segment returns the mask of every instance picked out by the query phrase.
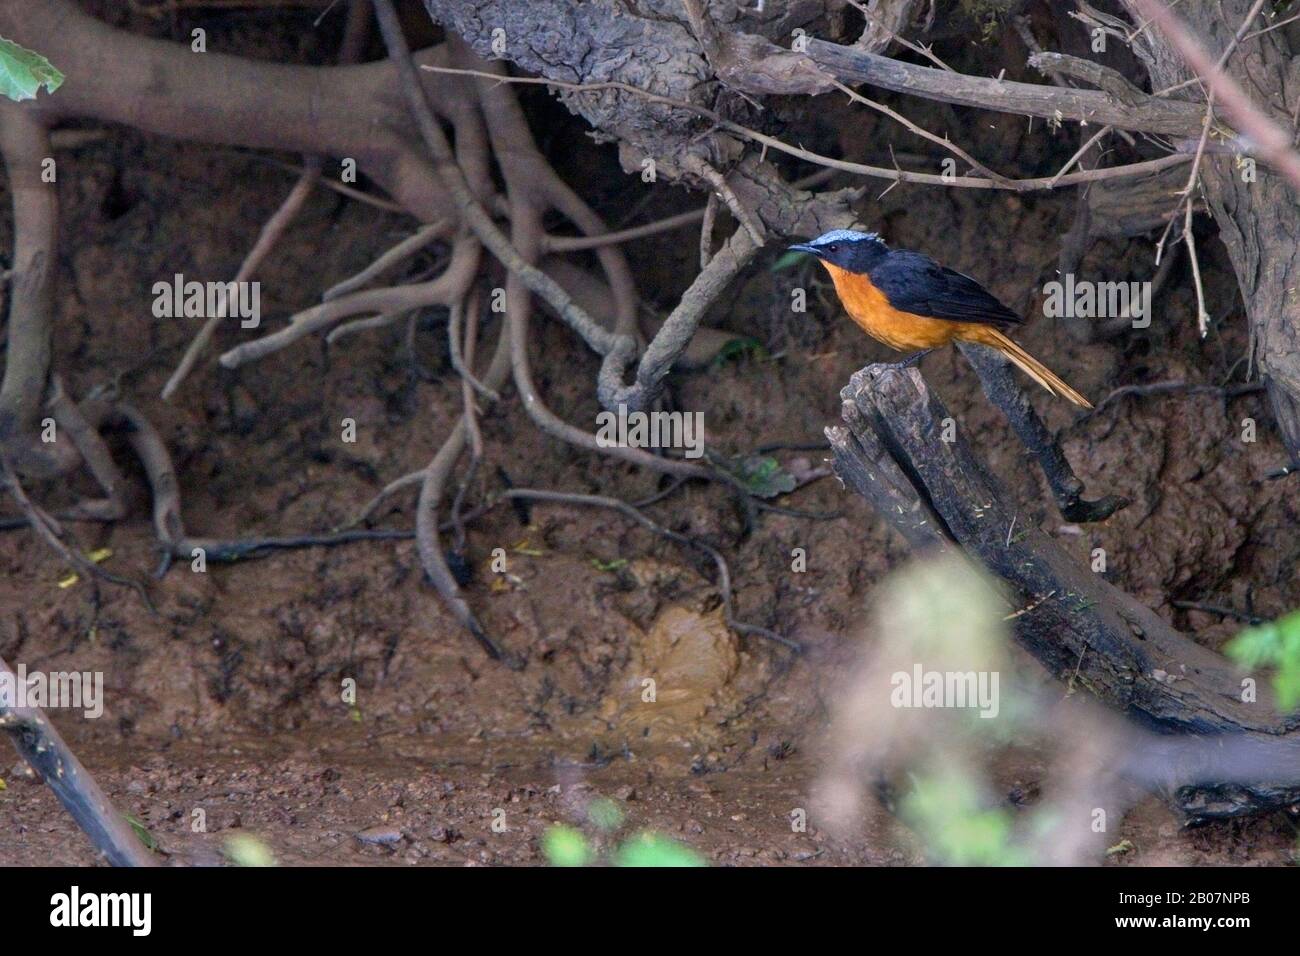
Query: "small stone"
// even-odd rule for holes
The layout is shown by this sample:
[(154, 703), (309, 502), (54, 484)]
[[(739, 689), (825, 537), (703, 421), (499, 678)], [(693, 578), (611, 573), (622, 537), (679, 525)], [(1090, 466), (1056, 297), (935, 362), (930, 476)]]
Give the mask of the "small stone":
[(373, 845), (393, 845), (402, 841), (403, 835), (400, 829), (393, 827), (377, 826), (366, 829), (354, 835), (362, 843)]

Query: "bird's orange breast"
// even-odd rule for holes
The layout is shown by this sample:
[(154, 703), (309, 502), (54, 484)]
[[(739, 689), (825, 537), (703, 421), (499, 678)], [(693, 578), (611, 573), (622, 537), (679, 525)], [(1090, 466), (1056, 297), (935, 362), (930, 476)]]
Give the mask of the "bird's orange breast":
[(831, 263), (822, 261), (833, 281), (838, 297), (852, 320), (869, 335), (892, 348), (902, 351), (912, 351), (937, 347), (953, 341), (956, 330), (953, 322), (901, 311), (892, 306), (883, 292), (873, 284), (868, 276), (851, 272)]

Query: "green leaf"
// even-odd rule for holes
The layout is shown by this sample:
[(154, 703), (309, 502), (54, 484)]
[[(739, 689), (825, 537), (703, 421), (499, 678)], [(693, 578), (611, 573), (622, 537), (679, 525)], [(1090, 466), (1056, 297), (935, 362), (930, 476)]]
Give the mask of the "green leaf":
[(1243, 630), (1224, 646), (1224, 653), (1237, 664), (1245, 668), (1255, 668), (1271, 665), (1277, 658), (1281, 649), (1280, 633), (1274, 624), (1265, 624)]
[(42, 56), (0, 36), (0, 94), (16, 101), (35, 99), (39, 89), (43, 84), (51, 94), (62, 84), (65, 76)]
[(137, 836), (147, 849), (153, 851), (157, 849), (157, 842), (145, 825), (140, 820), (129, 814), (123, 814), (124, 819), (128, 822)]
[(707, 866), (706, 861), (691, 849), (669, 838), (656, 833), (647, 831), (639, 834), (626, 842), (616, 851), (615, 864), (621, 867), (700, 867)]
[(758, 497), (771, 498), (793, 491), (798, 483), (794, 476), (783, 470), (776, 459), (768, 456), (752, 455), (733, 459), (720, 459), (720, 463), (739, 480), (750, 493)]
[(591, 561), (592, 565), (598, 570), (605, 573), (610, 573), (615, 572), (627, 566), (629, 560), (621, 558), (606, 562), (594, 557)]
[(546, 830), (542, 838), (542, 851), (551, 865), (561, 867), (582, 867), (589, 861), (591, 854), (586, 838), (580, 831), (572, 827), (563, 825), (555, 825)]

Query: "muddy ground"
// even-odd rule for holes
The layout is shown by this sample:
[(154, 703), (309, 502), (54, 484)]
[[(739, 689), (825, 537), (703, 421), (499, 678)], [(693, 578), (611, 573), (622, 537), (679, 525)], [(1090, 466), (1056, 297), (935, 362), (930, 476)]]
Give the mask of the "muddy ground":
[[(731, 560), (739, 616), (802, 641), (802, 657), (757, 639), (739, 639), (722, 624), (711, 567), (613, 513), (537, 505), (527, 516), (503, 506), (469, 525), (470, 601), (491, 632), (528, 663), (518, 672), (487, 661), (423, 582), (410, 540), (286, 552), (197, 574), (181, 564), (151, 588), (158, 616), (128, 591), (109, 587), (95, 608), (85, 582), (61, 588), (66, 569), (23, 530), (0, 535), (0, 656), (33, 669), (103, 671), (107, 686), (103, 719), (56, 714), (56, 723), (119, 806), (142, 822), (172, 862), (215, 863), (232, 833), (256, 834), (284, 864), (540, 863), (539, 834), (554, 821), (579, 823), (594, 796), (618, 800), (633, 826), (676, 836), (715, 863), (900, 864), (925, 862), (924, 852), (896, 828), (831, 834), (811, 819), (807, 833), (791, 832), (790, 813), (812, 802), (841, 676), (873, 638), (867, 613), (874, 585), (908, 558), (905, 544), (831, 478), (815, 482), (776, 503), (834, 519), (768, 513), (744, 542), (734, 507), (720, 488), (689, 484), (646, 510), (657, 521), (720, 546)], [(175, 456), (190, 533), (222, 537), (328, 529), (343, 522), (390, 479), (425, 465), (461, 410), (460, 386), (447, 362), (444, 318), (431, 314), (420, 324), (416, 358), (436, 379), (419, 378), (398, 327), (359, 335), (328, 353), (313, 340), (232, 374), (216, 367), (215, 354), (246, 336), (232, 323), (172, 404), (157, 396), (198, 323), (152, 318), (150, 288), (161, 277), (228, 278), (295, 178), (251, 155), (160, 140), (116, 127), (59, 155), (62, 237), (55, 361), (76, 396), (112, 381), (162, 429)], [(1092, 491), (1125, 494), (1135, 503), (1100, 526), (1066, 527), (1016, 440), (955, 354), (930, 355), (922, 368), (1025, 512), (1080, 553), (1105, 547), (1112, 579), (1213, 648), (1237, 631), (1236, 622), (1172, 608), (1175, 600), (1211, 602), (1270, 618), (1299, 606), (1295, 484), (1260, 481), (1284, 456), (1262, 396), (1123, 398), (1087, 419), (1041, 394), (1036, 400)], [(1208, 234), (1201, 248), (1216, 328), (1200, 342), (1186, 269), (1180, 265), (1156, 301), (1152, 328), (1082, 348), (1040, 312), (1038, 295), (1072, 211), (1072, 196), (1013, 198), (965, 190), (870, 187), (860, 215), (894, 244), (920, 249), (980, 279), (1030, 319), (1022, 341), (1094, 400), (1123, 384), (1168, 380), (1220, 382), (1247, 349), (1246, 324), (1223, 253)], [(888, 356), (835, 314), (815, 272), (771, 273), (774, 248), (709, 323), (760, 340), (767, 349), (673, 381), (678, 408), (704, 409), (710, 445), (736, 455), (766, 444), (816, 442), (838, 415), (838, 389), (857, 367)], [(268, 324), (306, 305), (410, 231), (412, 222), (318, 189), (260, 275)], [(512, 398), (483, 421), (489, 461), (469, 491), (471, 503), (503, 487), (499, 464), (517, 485), (642, 498), (662, 488), (660, 479), (542, 438)], [(1296, 831), (1284, 813), (1186, 830), (1155, 796), (1128, 814), (1115, 838), (1133, 846), (1111, 863), (1287, 863)], [(616, 226), (646, 222), (702, 202), (669, 184), (643, 185), (538, 90), (524, 95), (540, 141), (561, 172)], [(94, 863), (96, 856), (47, 789), (0, 763), (0, 864)], [(912, 108), (1006, 168), (1054, 171), (1078, 144), (1014, 118)], [(329, 59), (338, 31), (284, 11), (203, 17), (211, 47), (316, 63)], [(557, 413), (573, 423), (595, 423), (595, 363), (563, 328), (538, 320), (534, 359), (539, 387)], [(627, 246), (648, 307), (669, 308), (697, 268), (697, 233), (694, 228)], [(86, 550), (108, 547), (113, 572), (145, 578), (157, 564), (141, 473), (118, 445), (137, 490), (128, 521), (76, 529)], [(921, 153), (923, 144), (826, 98), (820, 146), (888, 164), (889, 144)], [(1117, 280), (1150, 275), (1151, 241), (1099, 244), (1084, 269)], [(1044, 767), (1029, 753), (998, 777), (1008, 794), (1034, 791)], [(382, 527), (410, 528), (413, 500), (399, 495), (377, 518)], [(116, 14), (137, 31), (182, 36), (190, 24)], [(791, 320), (787, 287), (797, 281), (819, 291), (808, 315)], [(91, 490), (82, 476), (71, 486), (33, 489), (51, 509)], [(786, 465), (819, 467), (822, 451), (777, 451)], [(653, 712), (640, 704), (645, 673), (664, 687)], [(1239, 441), (1244, 416), (1259, 419), (1258, 443)], [(496, 547), (507, 550), (508, 576), (487, 567)], [(790, 571), (794, 547), (808, 552), (807, 573)], [(357, 421), (358, 441), (340, 441), (341, 419)], [(11, 245), (9, 217), (0, 220), (0, 249)], [(357, 682), (355, 706), (342, 699), (347, 678)], [(435, 266), (434, 255), (415, 261), (411, 275)], [(981, 51), (947, 50), (957, 65)]]

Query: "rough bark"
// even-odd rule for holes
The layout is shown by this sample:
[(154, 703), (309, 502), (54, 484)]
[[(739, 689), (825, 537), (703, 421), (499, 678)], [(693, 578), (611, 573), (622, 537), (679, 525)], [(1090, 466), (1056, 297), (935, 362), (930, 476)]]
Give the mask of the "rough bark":
[[(1192, 817), (1228, 816), (1291, 805), (1300, 799), (1300, 715), (1278, 716), (1266, 691), (1252, 704), (1241, 701), (1241, 673), (1220, 657), (1169, 626), (1158, 615), (1077, 561), (1037, 527), (1005, 493), (959, 431), (954, 441), (942, 441), (943, 421), (950, 416), (916, 369), (871, 365), (855, 374), (842, 393), (844, 425), (827, 429), (839, 476), (917, 549), (961, 548), (1006, 584), (1012, 605), (1015, 639), (1060, 680), (1083, 687), (1148, 730), (1175, 735), (1196, 735), (1203, 740), (1175, 738), (1166, 749), (1170, 762), (1158, 775), (1179, 808)], [(1210, 756), (1215, 749), (1233, 753), (1233, 758)]]
[[(1259, 163), (1254, 182), (1247, 182), (1234, 153), (1206, 151), (1200, 171), (1202, 189), (1231, 259), (1250, 323), (1254, 348), (1253, 357), (1267, 385), (1292, 461), (1300, 460), (1300, 295), (1300, 201), (1282, 177)], [(1300, 105), (1300, 84), (1293, 52), (1282, 30), (1242, 41), (1227, 64), (1227, 72), (1249, 93), (1256, 104), (1287, 130), (1295, 127), (1294, 117)], [(1251, 8), (1250, 0), (1225, 0), (1221, 3), (1180, 3), (1175, 10), (1215, 58), (1226, 48)], [(1183, 60), (1156, 29), (1151, 30), (1145, 62), (1154, 88), (1164, 88), (1186, 81), (1191, 75)], [(1198, 85), (1194, 84), (1171, 96), (1204, 101)], [(1124, 1), (1136, 23), (1144, 21), (1131, 3)]]

